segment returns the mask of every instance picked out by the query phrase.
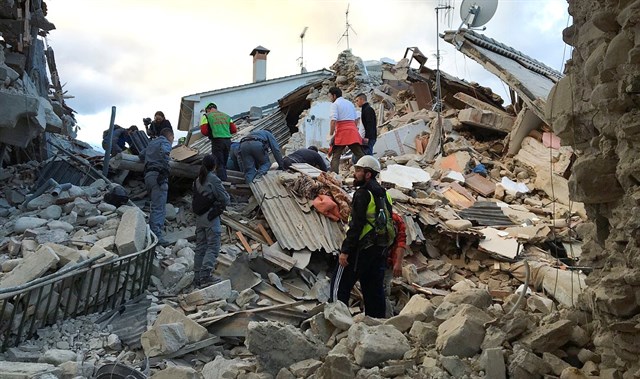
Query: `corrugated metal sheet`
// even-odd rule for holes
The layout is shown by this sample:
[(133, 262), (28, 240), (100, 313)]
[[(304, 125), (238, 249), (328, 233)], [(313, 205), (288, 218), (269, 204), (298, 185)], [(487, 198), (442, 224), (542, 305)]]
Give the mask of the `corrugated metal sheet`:
[(513, 222), (504, 214), (502, 210), (495, 202), (478, 201), (473, 206), (458, 212), (459, 216), (480, 225), (488, 226), (513, 225)]
[(139, 130), (130, 135), (131, 143), (134, 150), (139, 153), (141, 151), (148, 146), (150, 140), (145, 131)]
[(270, 172), (250, 185), (251, 190), (261, 207), (262, 211), (278, 242), (282, 248), (296, 251), (306, 249), (317, 251), (322, 249), (326, 252), (338, 251), (345, 236), (339, 223), (334, 222), (314, 210), (310, 203), (306, 201), (302, 204), (278, 181), (278, 172)]
[(79, 168), (67, 160), (61, 159), (52, 159), (39, 171), (38, 180), (34, 188), (38, 188), (51, 178), (60, 184), (70, 183), (79, 186), (85, 186), (90, 184), (100, 178), (100, 177), (87, 167)]

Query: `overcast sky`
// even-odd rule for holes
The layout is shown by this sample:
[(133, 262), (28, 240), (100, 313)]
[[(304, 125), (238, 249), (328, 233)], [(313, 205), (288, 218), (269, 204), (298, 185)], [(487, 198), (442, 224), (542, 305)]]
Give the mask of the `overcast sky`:
[[(57, 26), (46, 39), (55, 52), (57, 65), (65, 90), (76, 98), (66, 101), (77, 113), (76, 118), (81, 129), (79, 139), (96, 144), (100, 143), (102, 131), (108, 127), (112, 106), (116, 106), (116, 123), (126, 127), (135, 124), (142, 128), (142, 117), (151, 117), (160, 109), (176, 128), (181, 97), (195, 93), (250, 83), (252, 79), (252, 59), (249, 55), (254, 47), (261, 45), (271, 50), (267, 60), (267, 79), (300, 73), (299, 58), (301, 54), (300, 34), (306, 25), (308, 30), (304, 39), (304, 64), (309, 71), (330, 67), (347, 46), (345, 37), (338, 43), (345, 30), (345, 12), (349, 4), (349, 22), (355, 32), (351, 31), (349, 41), (353, 54), (367, 61), (387, 57), (397, 61), (403, 57), (406, 47), (416, 46), (430, 57), (427, 66), (436, 68), (436, 5), (446, 1), (421, 0), (207, 0), (48, 0), (48, 20)], [(496, 14), (487, 24), (484, 34), (510, 46), (560, 71), (570, 54), (561, 37), (568, 20), (566, 0), (499, 0)], [(509, 103), (504, 85), (491, 74), (440, 39), (441, 69), (452, 75), (490, 87)], [(456, 29), (460, 24), (460, 0), (452, 1), (453, 11), (440, 11), (440, 30)]]

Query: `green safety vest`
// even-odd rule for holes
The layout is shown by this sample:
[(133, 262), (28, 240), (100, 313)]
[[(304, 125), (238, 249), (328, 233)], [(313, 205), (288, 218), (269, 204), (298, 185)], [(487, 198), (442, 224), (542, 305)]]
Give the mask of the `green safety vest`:
[[(359, 240), (361, 240), (372, 230), (375, 223), (376, 218), (377, 214), (377, 209), (374, 196), (369, 190), (370, 200), (367, 208), (366, 215), (366, 219), (367, 221), (360, 234)], [(386, 196), (388, 201), (391, 206), (393, 201), (387, 191)], [(389, 218), (392, 218), (391, 212), (389, 212)]]

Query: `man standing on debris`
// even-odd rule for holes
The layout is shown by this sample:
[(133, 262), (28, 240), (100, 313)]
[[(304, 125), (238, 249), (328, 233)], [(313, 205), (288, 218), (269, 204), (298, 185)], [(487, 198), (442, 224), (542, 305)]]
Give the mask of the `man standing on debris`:
[(310, 146), (305, 149), (300, 149), (295, 151), (289, 155), (283, 158), (283, 168), (287, 170), (295, 163), (306, 163), (324, 172), (327, 172), (327, 167), (323, 158), (318, 152), (318, 148), (314, 146)]
[(222, 182), (215, 174), (217, 163), (213, 155), (206, 155), (203, 159), (201, 167), (193, 188), (194, 196), (194, 211), (196, 211), (196, 201), (203, 201), (206, 205), (207, 210), (196, 218), (196, 245), (194, 261), (194, 284), (198, 287), (209, 285), (220, 280), (211, 276), (215, 267), (221, 244), (221, 223), (220, 216), (230, 202), (230, 198), (224, 187)]
[(278, 169), (283, 169), (283, 161), (277, 140), (269, 130), (259, 130), (252, 132), (240, 140), (240, 153), (242, 164), (245, 174), (245, 180), (247, 184), (251, 183), (255, 179), (265, 174), (269, 169), (271, 165), (269, 157), (269, 151), (270, 149), (278, 165)]
[(385, 318), (385, 307), (384, 276), (387, 263), (387, 253), (388, 247), (379, 245), (376, 240), (376, 232), (373, 227), (376, 222), (376, 199), (385, 198), (384, 204), (390, 217), (392, 211), (390, 199), (385, 190), (376, 180), (376, 176), (382, 170), (379, 161), (371, 156), (364, 156), (355, 164), (354, 185), (359, 187), (353, 195), (352, 208), (346, 237), (341, 248), (336, 269), (331, 282), (331, 301), (339, 300), (348, 305), (351, 291), (356, 281), (360, 280), (364, 302), (365, 314), (371, 317)]
[(201, 126), (208, 124), (210, 129), (208, 137), (211, 142), (211, 147), (212, 155), (216, 158), (217, 164), (217, 168), (216, 175), (223, 181), (227, 181), (226, 166), (229, 155), (231, 140), (231, 132), (232, 124), (235, 129), (235, 125), (229, 116), (225, 113), (218, 111), (216, 103), (209, 103), (205, 108), (205, 113), (201, 120)]
[(336, 87), (329, 88), (329, 95), (332, 102), (330, 114), (330, 135), (333, 136), (333, 144), (331, 162), (331, 171), (339, 174), (339, 166), (341, 155), (348, 146), (358, 161), (364, 154), (361, 146), (362, 140), (355, 121), (357, 117), (354, 105), (342, 97), (342, 91)]
[(161, 134), (162, 130), (167, 129), (171, 130), (173, 132), (172, 126), (170, 122), (165, 117), (164, 113), (161, 111), (157, 111), (154, 115), (154, 120), (147, 125), (145, 121), (145, 125), (147, 128), (147, 132), (148, 136), (152, 139), (159, 137)]
[(377, 139), (377, 124), (375, 111), (372, 108), (367, 101), (367, 96), (363, 93), (361, 93), (356, 96), (356, 105), (361, 108), (361, 118), (365, 133), (363, 142), (366, 150), (364, 154), (373, 155), (373, 147)]
[(169, 165), (170, 155), (174, 134), (171, 128), (166, 128), (160, 131), (159, 137), (150, 141), (147, 147), (140, 152), (139, 159), (145, 163), (144, 172), (145, 184), (147, 191), (150, 195), (151, 201), (149, 220), (149, 225), (152, 232), (158, 237), (160, 245), (166, 245), (163, 235), (164, 224), (165, 220), (168, 189)]

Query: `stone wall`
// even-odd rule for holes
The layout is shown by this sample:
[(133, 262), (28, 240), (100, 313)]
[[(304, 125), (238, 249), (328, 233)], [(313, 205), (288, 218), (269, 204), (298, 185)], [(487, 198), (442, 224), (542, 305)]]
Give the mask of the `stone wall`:
[(556, 133), (563, 139), (563, 143), (575, 147), (579, 153), (571, 174), (570, 189), (574, 200), (584, 202), (592, 225), (577, 231), (584, 235), (583, 264), (596, 267), (588, 280), (590, 288), (584, 298), (583, 306), (589, 308), (594, 316), (594, 344), (602, 356), (605, 367), (615, 367), (631, 375), (640, 369), (640, 210), (640, 97), (640, 0), (569, 0), (569, 12), (575, 23), (564, 31), (563, 39), (575, 49), (567, 64), (566, 75), (556, 86), (550, 95), (546, 111)]

